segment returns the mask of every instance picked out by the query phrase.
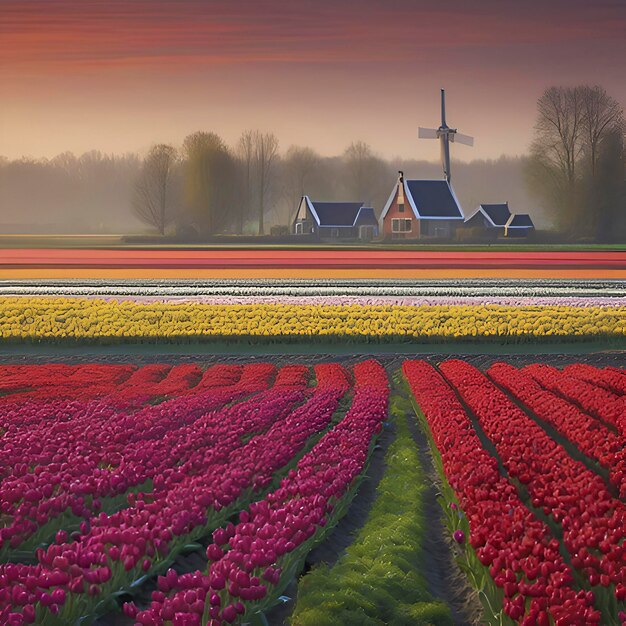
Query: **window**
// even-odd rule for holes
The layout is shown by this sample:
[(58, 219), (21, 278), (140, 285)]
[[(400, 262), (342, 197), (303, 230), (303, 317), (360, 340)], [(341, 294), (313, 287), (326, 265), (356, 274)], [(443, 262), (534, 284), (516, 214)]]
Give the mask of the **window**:
[(303, 234), (303, 225), (301, 222), (297, 222), (295, 226), (295, 230), (296, 234)]
[(404, 233), (412, 231), (412, 220), (409, 218), (394, 218), (391, 220), (392, 224), (392, 233)]
[(404, 207), (405, 207), (404, 203), (399, 203), (398, 206), (398, 211), (401, 213), (405, 212), (404, 211)]
[(331, 238), (338, 238), (339, 236), (339, 229), (337, 228), (331, 228), (330, 234)]

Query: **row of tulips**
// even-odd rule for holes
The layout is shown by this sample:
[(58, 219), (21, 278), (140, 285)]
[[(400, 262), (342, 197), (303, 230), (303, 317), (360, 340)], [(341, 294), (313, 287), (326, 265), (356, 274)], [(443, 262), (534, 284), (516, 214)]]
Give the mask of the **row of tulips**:
[(61, 363), (48, 363), (39, 365), (6, 365), (0, 366), (0, 392), (4, 393), (27, 388), (34, 388), (64, 385), (79, 387), (101, 383), (114, 385), (122, 383), (132, 375), (137, 368), (132, 365), (93, 364), (79, 365), (72, 365)]
[(626, 436), (626, 397), (619, 396), (601, 387), (570, 376), (554, 367), (541, 364), (533, 364), (523, 368), (544, 387), (579, 405), (584, 411), (605, 422), (615, 427), (622, 436)]
[(568, 365), (564, 368), (564, 372), (569, 375), (603, 388), (617, 395), (626, 395), (626, 376), (620, 371), (608, 368), (596, 368), (586, 364), (580, 363)]
[(301, 297), (320, 298), (349, 296), (366, 298), (439, 297), (476, 297), (493, 298), (495, 293), (499, 297), (522, 298), (600, 298), (615, 299), (626, 296), (626, 289), (621, 281), (590, 279), (529, 279), (517, 280), (509, 278), (504, 279), (490, 278), (473, 279), (469, 278), (436, 280), (430, 279), (416, 280), (371, 278), (366, 281), (359, 279), (221, 279), (185, 280), (170, 278), (166, 282), (152, 279), (110, 279), (103, 281), (86, 279), (60, 280), (49, 280), (42, 284), (35, 284), (31, 281), (4, 281), (2, 292), (3, 297), (17, 295), (24, 297), (85, 297), (126, 299), (133, 298), (157, 298), (161, 299), (217, 297), (246, 298), (280, 298)]
[[(234, 400), (266, 389), (275, 366), (261, 364), (251, 365), (238, 384), (212, 390), (193, 396), (183, 396), (156, 406), (148, 406), (136, 412), (117, 411), (108, 406), (106, 400), (88, 403), (85, 407), (75, 403), (72, 419), (46, 421), (40, 429), (19, 430), (14, 437), (3, 438), (8, 469), (0, 486), (0, 510), (4, 527), (0, 531), (0, 555), (10, 558), (12, 550), (19, 548), (28, 550), (73, 520), (76, 527), (82, 517), (89, 517), (101, 510), (111, 511), (123, 504), (128, 491), (147, 487), (155, 476), (162, 477), (167, 469), (182, 464), (193, 456), (198, 440), (206, 426), (205, 421), (216, 417), (213, 412)], [(254, 398), (242, 406), (235, 406), (230, 412), (250, 411), (258, 408), (259, 398)], [(280, 396), (284, 391), (281, 386), (274, 392)]]
[(121, 371), (112, 370), (108, 372), (109, 376), (92, 376), (91, 366), (86, 366), (84, 371), (75, 370), (68, 375), (59, 371), (54, 367), (36, 366), (18, 366), (21, 371), (8, 372), (0, 379), (4, 384), (4, 388), (1, 392), (0, 403), (3, 407), (31, 400), (45, 402), (60, 398), (68, 398), (84, 400), (111, 395), (115, 395), (118, 390), (125, 385), (133, 370)]
[(193, 302), (213, 305), (262, 304), (305, 305), (313, 301), (320, 305), (346, 306), (353, 305), (398, 305), (403, 306), (446, 305), (483, 305), (492, 304), (506, 306), (570, 306), (579, 307), (626, 306), (626, 296), (607, 297), (603, 296), (566, 297), (560, 296), (504, 296), (491, 294), (482, 296), (470, 295), (452, 297), (435, 294), (419, 296), (388, 296), (372, 295), (368, 296), (348, 295), (325, 296), (306, 293), (301, 295), (287, 296), (266, 296), (262, 295), (236, 296), (219, 295), (213, 296), (166, 296), (152, 295), (122, 297), (122, 299), (142, 303), (162, 301), (171, 302)]
[(339, 337), (346, 340), (396, 341), (403, 339), (435, 340), (485, 338), (505, 338), (511, 341), (533, 340), (551, 338), (590, 339), (622, 339), (626, 334), (626, 306), (607, 307), (470, 305), (466, 306), (337, 305), (290, 305), (282, 304), (218, 305), (184, 302), (180, 303), (160, 302), (145, 303), (56, 298), (4, 298), (0, 303), (0, 338), (6, 341), (53, 341), (60, 340), (109, 342), (237, 339), (263, 341), (288, 337), (295, 341)]
[(232, 365), (215, 365), (204, 371), (196, 364), (183, 364), (173, 367), (166, 364), (153, 364), (138, 368), (126, 365), (107, 365), (93, 364), (74, 366), (47, 364), (49, 365), (4, 366), (0, 374), (0, 391), (7, 394), (3, 403), (8, 404), (30, 400), (47, 402), (55, 398), (87, 399), (105, 396), (114, 396), (121, 399), (167, 397), (186, 392), (196, 392), (196, 387), (223, 386), (236, 383), (240, 375), (241, 367)]
[(316, 541), (343, 513), (355, 482), (364, 469), (373, 444), (373, 437), (379, 432), (387, 415), (388, 387), (385, 371), (377, 362), (367, 361), (354, 366), (354, 400), (345, 418), (324, 436), (281, 482), (278, 488), (240, 514), (238, 524), (218, 529), (213, 533), (213, 543), (207, 548), (208, 570), (179, 576), (172, 570), (158, 580), (159, 590), (153, 593), (153, 601), (148, 609), (138, 613), (134, 605), (125, 605), (125, 612), (142, 625), (177, 624), (188, 626), (217, 625), (245, 621), (270, 606)]
[[(201, 441), (196, 441), (196, 452), (190, 461), (154, 477), (154, 490), (150, 493), (128, 494), (128, 506), (110, 515), (102, 512), (81, 523), (80, 532), (70, 540), (64, 532), (57, 533), (57, 542), (44, 550), (37, 550), (37, 565), (6, 564), (0, 567), (0, 623), (17, 624), (27, 623), (67, 625), (96, 610), (101, 598), (106, 598), (114, 591), (127, 587), (146, 573), (167, 566), (185, 545), (221, 525), (237, 510), (255, 500), (258, 494), (269, 487), (276, 472), (286, 471), (294, 458), (306, 445), (311, 436), (327, 427), (349, 383), (342, 367), (331, 364), (315, 367), (317, 383), (310, 399), (293, 411), (288, 410), (298, 393), (297, 389), (276, 388), (272, 401), (262, 410), (233, 411), (228, 417), (222, 412), (206, 416)], [(293, 374), (284, 378), (293, 382)]]
[[(175, 366), (157, 363), (135, 369), (131, 366), (91, 365), (72, 366), (52, 364), (46, 365), (8, 366), (0, 367), (0, 393), (8, 394), (3, 398), (5, 406), (32, 400), (48, 403), (55, 398), (89, 399), (107, 396), (109, 401), (171, 397), (184, 393), (197, 393), (203, 389), (233, 385), (241, 378), (243, 368), (239, 365), (225, 364), (214, 365), (203, 371), (197, 364), (183, 364)], [(308, 368), (298, 365), (284, 370), (282, 374), (294, 377), (294, 384), (301, 384), (303, 375), (308, 377)], [(4, 414), (0, 418), (0, 428), (3, 428)]]
[[(442, 471), (455, 496), (449, 503), (456, 541), (462, 544), (467, 538), (458, 517), (454, 515), (459, 504), (469, 526), (469, 542), (476, 556), (467, 550), (470, 570), (475, 577), (474, 581), (492, 613), (502, 612), (514, 621), (526, 625), (587, 625), (599, 623), (599, 613), (593, 609), (593, 595), (573, 590), (573, 572), (560, 556), (558, 543), (551, 534), (547, 525), (531, 513), (519, 498), (516, 488), (499, 473), (497, 461), (483, 447), (469, 417), (453, 391), (436, 370), (425, 361), (404, 361), (403, 372), (417, 405), (426, 422), (440, 458)], [(499, 591), (477, 572), (485, 567)]]
[(440, 364), (440, 370), (457, 390), (477, 419), (481, 427), (492, 442), (508, 474), (527, 489), (532, 506), (543, 512), (562, 533), (564, 545), (570, 556), (573, 567), (585, 577), (589, 586), (593, 587), (598, 605), (604, 612), (608, 623), (626, 623), (626, 614), (621, 610), (626, 599), (626, 548), (622, 545), (626, 536), (626, 505), (610, 495), (602, 479), (573, 458), (535, 422), (479, 371), (467, 362), (452, 360)]
[(70, 372), (59, 371), (56, 367), (38, 366), (20, 366), (21, 372), (10, 372), (1, 379), (4, 383), (4, 388), (1, 392), (0, 405), (5, 406), (29, 400), (44, 402), (59, 398), (89, 399), (114, 394), (117, 390), (131, 374), (133, 367), (123, 367), (111, 366), (105, 371), (94, 371), (94, 366), (81, 366)]
[[(156, 427), (160, 424), (165, 427), (173, 427), (186, 417), (175, 410), (181, 401), (171, 401), (161, 405), (160, 409), (147, 407), (140, 413), (134, 413), (146, 399), (154, 396), (167, 397), (163, 387), (138, 395), (125, 396), (125, 388), (122, 384), (116, 391), (102, 399), (84, 397), (80, 390), (68, 390), (62, 401), (56, 398), (44, 402), (45, 390), (40, 397), (11, 395), (0, 413), (0, 427), (3, 431), (3, 437), (0, 441), (0, 449), (4, 450), (4, 446), (15, 437), (29, 437), (28, 441), (37, 448), (37, 442), (49, 438), (56, 428), (67, 428), (66, 422), (71, 421), (72, 430), (68, 434), (69, 439), (77, 439), (84, 429), (94, 430), (91, 420), (81, 425), (76, 412), (84, 411), (88, 406), (110, 407), (119, 413), (116, 419), (125, 421), (127, 428), (117, 427), (117, 437), (144, 438), (147, 428)], [(215, 376), (223, 390), (237, 391), (250, 394), (267, 388), (275, 377), (276, 367), (270, 364), (247, 364), (241, 372), (234, 372), (228, 379), (222, 375)], [(190, 389), (188, 384), (189, 370), (187, 365), (171, 369), (164, 381), (166, 387), (171, 391), (174, 385), (174, 379), (180, 383), (173, 397), (189, 391), (190, 398), (182, 401), (195, 412), (203, 408), (206, 397), (197, 392), (210, 389), (215, 396), (220, 390), (207, 384)], [(102, 429), (89, 436), (107, 437), (114, 425), (109, 416), (99, 416), (96, 409), (96, 416), (90, 419), (99, 419)], [(213, 379), (213, 371), (218, 365), (207, 369), (205, 375), (209, 381)], [(1, 464), (4, 460), (10, 468), (16, 460), (12, 462), (5, 450)], [(28, 443), (24, 440), (19, 455), (28, 454)], [(154, 419), (154, 410), (160, 413), (160, 419)], [(132, 428), (135, 423), (138, 428)]]
[[(87, 402), (73, 399), (52, 402), (48, 404), (38, 402), (12, 403), (5, 407), (2, 415), (4, 431), (0, 444), (2, 453), (1, 469), (12, 468), (21, 461), (30, 465), (49, 463), (57, 452), (64, 453), (66, 447), (79, 447), (93, 441), (104, 448), (111, 440), (119, 444), (137, 442), (147, 438), (161, 436), (166, 431), (211, 409), (211, 405), (206, 406), (207, 398), (214, 398), (213, 402), (219, 402), (212, 408), (217, 408), (225, 402), (224, 394), (248, 395), (268, 388), (275, 376), (276, 368), (270, 364), (249, 364), (236, 382), (231, 381), (223, 387), (210, 389), (210, 394), (204, 393), (190, 395), (185, 398), (176, 398), (157, 405), (147, 405), (138, 412), (141, 402), (134, 402), (129, 406), (115, 395)], [(64, 458), (62, 453), (58, 458)]]
[(626, 498), (626, 440), (601, 422), (582, 411), (578, 407), (543, 387), (526, 370), (519, 370), (507, 363), (496, 363), (489, 368), (488, 373), (492, 380), (512, 394), (542, 421), (548, 423), (586, 455), (597, 462), (608, 471), (611, 484), (616, 488), (622, 498)]

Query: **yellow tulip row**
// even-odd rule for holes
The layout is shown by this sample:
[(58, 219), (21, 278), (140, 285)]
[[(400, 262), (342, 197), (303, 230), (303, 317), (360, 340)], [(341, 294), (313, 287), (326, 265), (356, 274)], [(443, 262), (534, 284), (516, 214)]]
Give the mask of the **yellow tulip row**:
[(415, 340), (438, 340), (462, 338), (508, 338), (513, 341), (526, 339), (559, 338), (583, 339), (624, 337), (626, 333), (626, 307), (518, 306), (486, 305), (435, 305), (413, 306), (387, 305), (340, 305), (236, 304), (222, 305), (195, 303), (112, 301), (70, 298), (5, 298), (0, 301), (0, 337), (4, 340), (51, 340), (68, 339), (105, 341), (203, 339), (262, 337), (308, 339), (336, 337), (357, 340), (391, 341), (404, 338)]

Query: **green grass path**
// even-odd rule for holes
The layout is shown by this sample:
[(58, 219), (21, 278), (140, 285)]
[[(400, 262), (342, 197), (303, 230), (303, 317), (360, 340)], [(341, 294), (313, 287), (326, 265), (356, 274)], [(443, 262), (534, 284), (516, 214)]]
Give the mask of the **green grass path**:
[(418, 451), (408, 426), (405, 407), (401, 405), (398, 397), (392, 397), (391, 414), (396, 423), (397, 433), (385, 456), (385, 473), (377, 488), (376, 499), (365, 523), (346, 552), (333, 567), (318, 566), (301, 579), (295, 609), (290, 621), (293, 626), (319, 626), (452, 625), (451, 613), (446, 604), (432, 597), (422, 573), (422, 539), (428, 530), (423, 511), (423, 493), (425, 489), (425, 477), (418, 458)]

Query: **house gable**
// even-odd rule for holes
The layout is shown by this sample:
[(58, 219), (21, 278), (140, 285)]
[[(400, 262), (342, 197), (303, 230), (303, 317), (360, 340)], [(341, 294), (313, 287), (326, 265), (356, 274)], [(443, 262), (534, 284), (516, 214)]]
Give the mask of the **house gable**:
[(302, 196), (294, 217), (292, 221), (292, 225), (294, 228), (297, 223), (311, 222), (319, 226), (320, 222), (319, 218), (314, 209), (309, 197), (305, 195), (306, 196)]
[(511, 214), (507, 203), (500, 203), (496, 204), (481, 204), (478, 209), (485, 217), (489, 224), (493, 227), (504, 227), (511, 217)]
[(309, 211), (306, 200), (306, 197), (302, 196), (295, 219), (299, 221), (303, 221), (309, 218)]
[(380, 218), (379, 232), (385, 236), (400, 239), (415, 239), (420, 237), (420, 222), (419, 218), (405, 193), (404, 185), (398, 182), (386, 204)]
[[(400, 181), (398, 180), (389, 197), (384, 207), (380, 217), (381, 226), (387, 215), (394, 205), (397, 209), (398, 204), (404, 204), (406, 212), (407, 200), (413, 214), (412, 217), (419, 219), (420, 216), (411, 198), (407, 196), (405, 184), (405, 181)], [(403, 203), (399, 201), (403, 199)], [(406, 216), (411, 218), (411, 215)]]

